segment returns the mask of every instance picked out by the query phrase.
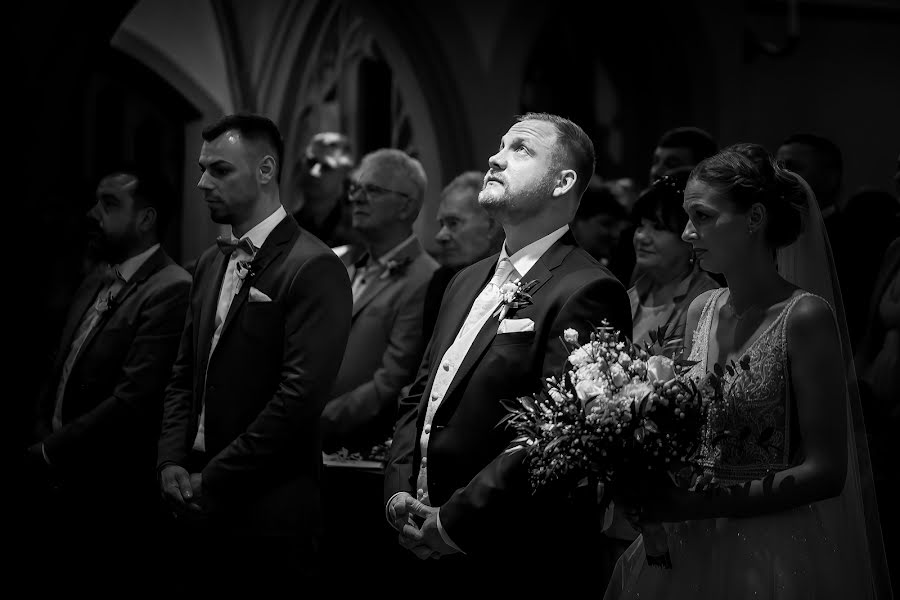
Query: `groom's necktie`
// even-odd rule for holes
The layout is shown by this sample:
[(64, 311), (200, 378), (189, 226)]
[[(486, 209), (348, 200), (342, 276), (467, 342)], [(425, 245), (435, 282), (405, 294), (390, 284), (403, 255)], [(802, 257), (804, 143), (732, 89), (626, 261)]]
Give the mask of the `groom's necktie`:
[(463, 326), (460, 331), (459, 335), (462, 336), (472, 327), (481, 322), (487, 312), (495, 310), (500, 297), (500, 289), (504, 283), (506, 283), (515, 270), (509, 258), (503, 258), (499, 263), (495, 272), (492, 278), (488, 284), (476, 298)]

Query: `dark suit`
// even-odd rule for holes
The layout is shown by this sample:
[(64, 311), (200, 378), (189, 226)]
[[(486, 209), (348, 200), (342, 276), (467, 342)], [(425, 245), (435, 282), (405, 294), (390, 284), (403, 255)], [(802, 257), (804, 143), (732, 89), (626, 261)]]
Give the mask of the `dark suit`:
[[(561, 373), (567, 356), (559, 338), (566, 328), (575, 328), (585, 337), (593, 324), (607, 318), (627, 335), (631, 335), (629, 302), (623, 285), (576, 244), (569, 232), (549, 248), (522, 280), (538, 280), (531, 292), (533, 304), (515, 311), (514, 319), (532, 319), (535, 331), (497, 334), (498, 320), (492, 316), (478, 333), (445, 394), (432, 422), (428, 454), (428, 483), (431, 505), (441, 507), (441, 522), (448, 535), (470, 558), (494, 560), (533, 546), (558, 555), (559, 547), (575, 552), (569, 543), (590, 542), (590, 534), (572, 513), (561, 515), (569, 525), (559, 524), (561, 505), (544, 505), (540, 495), (532, 497), (520, 454), (503, 454), (513, 438), (512, 431), (496, 426), (507, 413), (499, 401), (539, 391), (543, 377)], [(416, 495), (415, 483), (420, 465), (419, 439), (438, 363), (454, 340), (475, 299), (493, 275), (499, 256), (495, 255), (461, 271), (450, 284), (444, 296), (438, 321), (410, 395), (402, 401), (385, 478), (385, 501), (400, 490)]]
[(399, 264), (408, 263), (393, 273), (385, 271), (370, 282), (353, 305), (349, 342), (332, 393), (332, 398), (326, 405), (322, 418), (325, 450), (334, 450), (344, 447), (354, 451), (368, 451), (373, 445), (382, 443), (391, 435), (400, 389), (413, 380), (427, 340), (422, 337), (422, 317), (426, 287), (438, 265), (423, 249), (416, 239), (391, 258)]
[[(210, 356), (218, 300), (228, 260), (214, 245), (198, 261), (182, 340), (166, 394), (157, 468), (175, 464), (202, 474), (203, 493), (208, 507), (208, 532), (218, 536), (279, 536), (300, 556), (313, 556), (321, 530), (320, 484), (321, 452), (318, 420), (332, 386), (347, 342), (352, 299), (346, 269), (333, 252), (287, 216), (276, 226), (257, 253), (244, 282), (232, 302), (214, 353)], [(253, 570), (232, 548), (213, 545), (208, 549), (220, 559), (234, 559), (234, 565), (219, 562), (225, 580), (238, 574), (229, 571), (230, 566)], [(205, 403), (205, 455), (193, 456), (191, 451)], [(246, 558), (269, 556), (270, 546), (250, 545)], [(272, 299), (268, 303), (248, 299), (253, 287)]]
[[(63, 537), (76, 538), (69, 527), (84, 526), (99, 549), (105, 547), (96, 536), (121, 535), (120, 542), (137, 543), (144, 540), (136, 529), (151, 526), (158, 496), (154, 466), (164, 390), (177, 349), (189, 296), (191, 277), (160, 248), (145, 261), (116, 295), (116, 302), (99, 318), (82, 345), (66, 381), (61, 414), (62, 428), (53, 433), (52, 422), (61, 374), (78, 326), (104, 284), (98, 270), (87, 277), (75, 294), (52, 371), (40, 395), (36, 439), (43, 440), (55, 474), (60, 480), (54, 513), (66, 517), (50, 527)], [(114, 552), (124, 552), (131, 546), (108, 547)]]

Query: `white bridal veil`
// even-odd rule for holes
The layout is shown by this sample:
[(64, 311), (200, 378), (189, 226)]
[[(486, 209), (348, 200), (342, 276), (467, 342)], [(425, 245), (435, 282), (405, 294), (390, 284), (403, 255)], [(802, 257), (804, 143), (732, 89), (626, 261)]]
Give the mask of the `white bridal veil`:
[(825, 527), (835, 541), (842, 555), (848, 557), (846, 577), (857, 580), (861, 589), (869, 588), (868, 598), (882, 600), (892, 598), (890, 579), (883, 542), (859, 390), (857, 384), (845, 312), (830, 246), (821, 213), (811, 188), (801, 177), (797, 176), (806, 192), (807, 210), (803, 217), (803, 232), (794, 243), (777, 252), (778, 271), (785, 279), (802, 288), (825, 298), (833, 307), (840, 337), (847, 382), (848, 440), (848, 462), (845, 486), (840, 496), (823, 502)]

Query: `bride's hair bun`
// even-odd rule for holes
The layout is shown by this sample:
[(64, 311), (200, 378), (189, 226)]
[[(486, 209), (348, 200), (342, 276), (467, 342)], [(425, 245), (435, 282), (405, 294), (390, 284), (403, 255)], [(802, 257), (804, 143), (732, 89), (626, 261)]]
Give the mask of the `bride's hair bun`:
[(789, 245), (797, 239), (803, 228), (803, 214), (807, 212), (807, 193), (798, 176), (777, 164), (765, 148), (757, 144), (742, 143), (730, 146), (703, 161), (695, 167), (691, 177), (723, 192), (742, 210), (748, 210), (754, 203), (761, 203), (767, 210), (766, 240), (771, 247), (780, 248)]

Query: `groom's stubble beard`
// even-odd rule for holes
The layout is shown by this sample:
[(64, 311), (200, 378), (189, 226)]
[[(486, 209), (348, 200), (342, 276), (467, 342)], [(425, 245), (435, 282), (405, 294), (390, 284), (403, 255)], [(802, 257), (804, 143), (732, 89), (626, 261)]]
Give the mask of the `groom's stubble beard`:
[(552, 174), (548, 173), (535, 184), (511, 195), (507, 186), (503, 186), (502, 194), (498, 197), (485, 195), (486, 188), (479, 193), (478, 202), (490, 217), (502, 225), (516, 225), (538, 215), (546, 209), (546, 203), (552, 199), (552, 191), (555, 185)]

